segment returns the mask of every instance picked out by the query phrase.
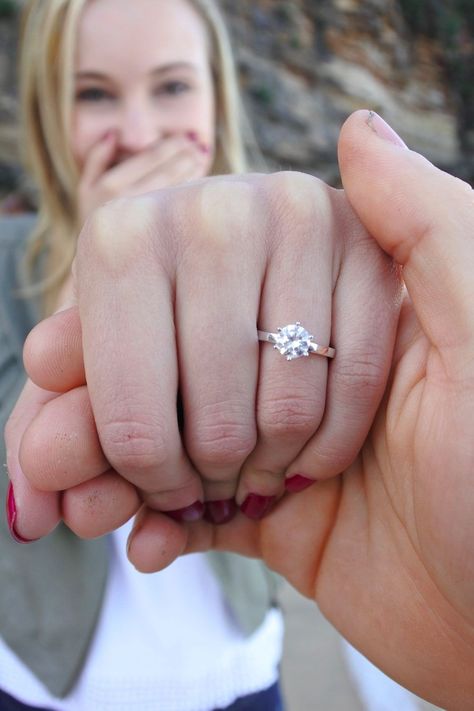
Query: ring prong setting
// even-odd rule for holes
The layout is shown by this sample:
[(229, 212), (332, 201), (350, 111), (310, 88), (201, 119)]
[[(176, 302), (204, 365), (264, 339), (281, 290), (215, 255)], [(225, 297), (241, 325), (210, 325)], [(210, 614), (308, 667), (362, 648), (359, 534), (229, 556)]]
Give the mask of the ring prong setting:
[(321, 346), (316, 343), (313, 335), (308, 332), (299, 321), (283, 327), (278, 327), (276, 332), (258, 331), (258, 339), (272, 343), (274, 348), (289, 361), (303, 357), (307, 357), (311, 354), (318, 355), (322, 355), (332, 359), (335, 355), (335, 349), (330, 346)]

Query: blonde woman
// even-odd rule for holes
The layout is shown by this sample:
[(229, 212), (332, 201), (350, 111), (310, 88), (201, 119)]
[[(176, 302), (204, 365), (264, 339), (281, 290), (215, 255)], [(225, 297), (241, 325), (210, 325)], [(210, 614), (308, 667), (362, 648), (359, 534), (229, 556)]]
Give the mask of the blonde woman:
[[(103, 338), (103, 332), (130, 334), (136, 324), (162, 337), (155, 322), (164, 310), (149, 312), (133, 297), (130, 303), (114, 298), (141, 265), (143, 295), (132, 277), (128, 294), (154, 304), (157, 284), (179, 276), (178, 296), (194, 291), (199, 315), (213, 325), (212, 314), (245, 315), (225, 336), (234, 343), (225, 360), (217, 348), (212, 365), (189, 380), (215, 385), (220, 372), (226, 392), (233, 389), (247, 348), (255, 362), (256, 320), (273, 321), (277, 294), (281, 313), (296, 306), (317, 314), (323, 338), (331, 332), (338, 351), (328, 376), (328, 396), (319, 442), (342, 420), (330, 458), (322, 468), (317, 446), (298, 461), (307, 477), (331, 477), (334, 458), (344, 474), (310, 488), (303, 496), (286, 496), (262, 522), (238, 515), (222, 527), (205, 520), (189, 525), (146, 507), (129, 541), (129, 557), (140, 570), (163, 569), (175, 540), (182, 553), (218, 547), (264, 558), (320, 606), (346, 637), (396, 679), (445, 708), (468, 708), (473, 698), (472, 537), (472, 421), (472, 191), (413, 154), (379, 117), (363, 112), (351, 118), (343, 131), (340, 147), (341, 172), (352, 205), (380, 246), (403, 268), (406, 286), (391, 375), (374, 427), (369, 429), (376, 409), (363, 407), (375, 389), (378, 403), (383, 389), (363, 371), (363, 364), (376, 365), (370, 372), (388, 372), (397, 313), (398, 271), (358, 224), (342, 196), (300, 175), (208, 180), (102, 208), (80, 237), (76, 274), (81, 322), (73, 308), (40, 325), (50, 358), (36, 366), (37, 379), (56, 383), (60, 397), (27, 384), (9, 424), (9, 472), (15, 485), (8, 498), (9, 526), (17, 539), (41, 536), (61, 513), (56, 489), (68, 489), (71, 473), (83, 480), (82, 522), (113, 528), (114, 509), (133, 503), (134, 489), (113, 475), (100, 481), (116, 496), (101, 498), (98, 477), (90, 488), (90, 470), (101, 457), (93, 428), (84, 430), (86, 450), (76, 432), (88, 421), (87, 397), (98, 398), (118, 373), (111, 404), (123, 404), (130, 373), (120, 362), (123, 353), (138, 354), (133, 338)], [(124, 538), (110, 537), (110, 574), (102, 606), (100, 579), (105, 570), (104, 549), (77, 541), (63, 529), (44, 541), (21, 548), (2, 545), (2, 682), (30, 703), (57, 708), (208, 708), (235, 671), (235, 659), (213, 632), (228, 612), (205, 574), (202, 588), (188, 561), (181, 579), (172, 578), (167, 599), (162, 574), (154, 579), (159, 588), (145, 591), (143, 579), (131, 576), (119, 550)], [(2, 240), (2, 374), (2, 408), (8, 410), (18, 391), (18, 354), (31, 314), (12, 297), (12, 277), (21, 242), (15, 250), (15, 225), (8, 223)], [(280, 403), (305, 377), (324, 392), (323, 360), (298, 361), (291, 372), (263, 344), (260, 382), (279, 382)], [(24, 435), (21, 457), (34, 484), (41, 481), (42, 468), (26, 456), (32, 452), (49, 468), (41, 483), (51, 492), (34, 491), (20, 476), (18, 461), (21, 437), (42, 399), (62, 418), (60, 429), (45, 418), (36, 420), (36, 435), (46, 436), (40, 448)], [(237, 620), (249, 622), (249, 597), (235, 597), (242, 588), (259, 602), (247, 573), (229, 564), (221, 578)], [(83, 358), (102, 365), (102, 383), (89, 366), (87, 383), (79, 393), (84, 410), (65, 407)], [(146, 360), (162, 358), (169, 345), (145, 340), (139, 376), (146, 375)], [(273, 692), (237, 702), (236, 708), (279, 708)], [(175, 322), (180, 337), (194, 334), (189, 298)], [(242, 683), (272, 652), (268, 644), (238, 676)], [(57, 693), (48, 700), (21, 659)], [(151, 381), (145, 377), (138, 395), (146, 408)], [(193, 660), (188, 653), (198, 624), (199, 653)], [(239, 638), (241, 650), (261, 638), (261, 625), (251, 639)], [(23, 708), (4, 692), (2, 708)], [(358, 445), (351, 426), (355, 420), (364, 433)], [(176, 267), (157, 277), (154, 266)], [(171, 289), (158, 302), (169, 309)], [(345, 403), (340, 381), (352, 388)], [(107, 0), (92, 0), (89, 7), (103, 7)], [(130, 15), (119, 30), (131, 32)], [(266, 462), (281, 449), (275, 441)], [(229, 369), (228, 355), (242, 354)], [(97, 627), (90, 617), (101, 607)], [(213, 650), (209, 663), (203, 638)], [(347, 439), (357, 446), (344, 451)], [(203, 599), (214, 608), (202, 610)], [(237, 264), (238, 280), (230, 279)]]
[[(255, 343), (226, 380), (216, 369), (194, 374), (192, 365), (180, 369), (187, 451), (182, 446), (176, 415), (177, 356), (155, 365), (146, 385), (150, 405), (165, 413), (173, 457), (143, 472), (143, 461), (116, 476), (113, 452), (99, 462), (106, 468), (87, 491), (77, 486), (70, 495), (38, 494), (36, 511), (28, 515), (24, 505), (26, 494), (9, 459), (9, 472), (16, 481), (7, 494), (8, 524), (17, 543), (40, 537), (63, 517), (72, 530), (89, 538), (119, 529), (106, 540), (82, 542), (61, 526), (45, 540), (19, 549), (3, 530), (1, 562), (8, 582), (1, 587), (0, 686), (4, 703), (57, 709), (150, 708), (202, 711), (229, 707), (276, 711), (282, 706), (277, 682), (282, 633), (281, 615), (274, 607), (275, 581), (259, 562), (218, 554), (180, 559), (159, 576), (143, 577), (130, 567), (125, 553), (131, 518), (144, 498), (148, 504), (185, 524), (202, 516), (219, 526), (233, 518), (237, 503), (247, 518), (261, 519), (284, 488), (296, 492), (314, 483), (314, 455), (310, 477), (304, 475), (304, 456), (284, 480), (284, 471), (317, 430), (324, 411), (327, 365), (324, 359), (296, 365), (282, 401), (297, 412), (289, 427), (281, 407), (266, 438), (265, 406), (259, 407), (261, 440), (247, 463), (247, 473), (239, 479), (240, 465), (255, 445)], [(227, 38), (214, 3), (183, 0), (47, 0), (27, 4), (23, 38), (22, 85), (25, 154), (39, 191), (39, 212), (28, 249), (23, 285), (15, 283), (15, 261), (23, 263), (28, 225), (20, 220), (2, 224), (2, 264), (4, 349), (2, 354), (3, 420), (7, 417), (24, 380), (20, 351), (26, 335), (38, 317), (37, 301), (47, 315), (68, 298), (71, 264), (80, 227), (94, 208), (113, 197), (124, 198), (171, 186), (186, 199), (182, 184), (216, 172), (231, 172), (244, 168), (238, 93)], [(324, 288), (325, 298), (318, 308), (319, 336), (329, 341), (332, 291), (337, 272), (331, 265), (345, 254), (367, 254), (355, 246), (368, 240), (340, 193), (319, 187), (314, 204), (320, 215), (319, 239), (304, 247), (313, 229), (298, 243), (291, 230), (263, 241), (250, 229), (244, 243), (233, 239), (234, 260), (208, 280), (205, 264), (220, 263), (219, 241), (194, 240), (182, 261), (192, 269), (187, 285), (198, 279), (185, 301), (202, 319), (210, 319), (215, 306), (242, 309), (246, 299), (230, 297), (236, 284), (257, 305), (264, 269), (253, 275), (267, 245), (286, 245), (286, 264), (303, 263), (310, 271), (301, 283), (312, 287), (303, 296), (307, 310)], [(379, 293), (392, 293), (399, 288), (385, 257), (371, 244), (371, 277), (351, 292), (350, 306), (339, 320), (342, 344), (349, 327), (360, 323), (363, 343), (378, 340), (376, 376), (369, 391), (360, 375), (346, 388), (336, 365), (331, 371), (335, 410), (326, 409), (329, 426), (321, 429), (321, 448), (337, 446), (341, 456), (330, 464), (336, 468), (355, 455), (382, 394), (395, 324), (396, 298), (379, 299)], [(106, 345), (118, 355), (150, 335), (163, 359), (175, 328), (155, 299), (146, 297), (150, 283), (136, 278), (132, 257), (124, 262), (133, 281), (122, 303), (120, 325)], [(199, 405), (193, 412), (216, 413), (227, 429), (237, 415), (245, 421), (218, 456), (202, 447), (203, 418), (189, 416), (190, 392), (217, 399), (220, 408)], [(133, 251), (152, 265), (158, 252), (172, 260), (184, 245), (179, 234), (170, 242), (165, 229), (151, 248), (146, 219)], [(77, 442), (83, 451), (62, 456), (56, 447), (44, 446), (35, 463), (54, 449), (56, 464), (67, 463), (58, 476), (78, 468), (81, 477), (92, 475), (82, 457), (93, 440), (76, 434), (71, 439), (54, 436), (54, 442)], [(212, 201), (211, 215), (238, 216), (245, 205), (243, 181), (231, 179), (233, 193)], [(125, 254), (121, 231), (136, 218), (124, 202), (123, 218), (109, 236), (96, 266)], [(137, 339), (123, 329), (138, 297), (155, 306), (127, 324), (138, 327)], [(363, 330), (360, 299), (387, 315)], [(122, 378), (112, 400), (122, 404), (128, 388)], [(193, 218), (192, 202), (185, 199), (182, 208), (183, 225)], [(299, 177), (294, 187), (306, 193), (313, 180)], [(272, 408), (271, 390), (262, 386), (259, 391)], [(341, 249), (346, 230), (355, 249)], [(132, 399), (139, 407), (136, 423), (144, 417), (137, 391)], [(291, 405), (298, 372), (299, 403)], [(233, 226), (224, 224), (221, 237), (233, 236)], [(140, 368), (127, 362), (127, 371), (134, 379)], [(269, 206), (258, 198), (253, 216)], [(113, 312), (97, 308), (111, 324)], [(180, 551), (163, 549), (168, 561)], [(352, 418), (353, 402), (357, 404), (360, 420)], [(110, 392), (101, 378), (99, 393)], [(232, 407), (243, 394), (245, 406)], [(89, 412), (86, 402), (74, 411)], [(322, 460), (323, 476), (331, 474)], [(218, 431), (210, 421), (206, 431)], [(13, 297), (22, 285), (22, 298)]]
[[(193, 0), (173, 43), (166, 33), (168, 15), (174, 11), (162, 2), (163, 24), (158, 25), (155, 43), (156, 67), (148, 67), (150, 48), (136, 36), (125, 45), (129, 30), (126, 19), (110, 18), (111, 9), (97, 3), (84, 14), (87, 0), (50, 0), (46, 3), (27, 3), (24, 16), (20, 77), (23, 132), (22, 145), (25, 162), (38, 188), (38, 218), (31, 243), (32, 254), (48, 249), (47, 276), (42, 285), (46, 314), (54, 308), (58, 290), (68, 275), (73, 256), (78, 231), (93, 208), (114, 197), (138, 194), (206, 175), (242, 172), (247, 168), (243, 138), (251, 139), (242, 109), (230, 44), (223, 20), (214, 0)], [(200, 38), (189, 33), (187, 26), (191, 14), (203, 25)], [(142, 8), (138, 5), (128, 9), (132, 21), (140, 27)], [(104, 76), (94, 76), (89, 70), (97, 66), (103, 68)], [(134, 66), (126, 66), (137, 54)], [(93, 24), (102, 30), (94, 35)]]
[[(239, 97), (227, 33), (215, 3), (210, 0), (32, 0), (26, 4), (23, 28), (21, 70), (23, 150), (38, 191), (38, 214), (32, 218), (5, 219), (1, 224), (2, 306), (0, 365), (2, 429), (23, 379), (20, 344), (38, 317), (50, 313), (65, 299), (78, 231), (92, 210), (106, 200), (168, 187), (216, 172), (232, 172), (245, 168)], [(276, 710), (282, 707), (277, 682), (282, 639), (281, 615), (274, 607), (274, 581), (257, 562), (225, 556), (184, 558), (161, 576), (143, 577), (127, 563), (125, 551), (126, 530), (120, 530), (108, 540), (80, 541), (62, 527), (43, 542), (20, 548), (3, 528), (1, 537), (0, 666), (1, 709), (37, 707), (59, 710), (117, 708), (203, 711), (231, 706), (244, 696), (249, 708)], [(223, 501), (207, 512), (220, 522), (233, 514), (231, 503)], [(21, 264), (23, 277), (20, 282), (15, 279)], [(117, 235), (110, 235), (111, 252)]]

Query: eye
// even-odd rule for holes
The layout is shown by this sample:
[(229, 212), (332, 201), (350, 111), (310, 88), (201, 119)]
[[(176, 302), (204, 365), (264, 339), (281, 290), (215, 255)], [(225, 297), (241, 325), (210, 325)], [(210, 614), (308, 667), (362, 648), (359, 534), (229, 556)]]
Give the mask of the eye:
[(176, 80), (174, 81), (169, 81), (155, 88), (154, 93), (156, 95), (160, 95), (177, 96), (191, 90), (190, 85), (185, 82)]
[(91, 87), (77, 91), (76, 96), (76, 101), (87, 102), (98, 102), (108, 100), (112, 100), (113, 96), (109, 92), (104, 89), (96, 87)]

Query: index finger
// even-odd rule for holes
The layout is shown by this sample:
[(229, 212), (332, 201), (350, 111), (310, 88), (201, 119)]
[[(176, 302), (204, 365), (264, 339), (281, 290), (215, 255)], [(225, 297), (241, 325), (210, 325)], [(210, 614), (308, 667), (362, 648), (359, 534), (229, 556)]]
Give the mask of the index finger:
[[(151, 244), (157, 242), (159, 227), (152, 221), (156, 205), (153, 199), (121, 200), (99, 209), (88, 223), (79, 240), (77, 256), (77, 292), (82, 331), (85, 371), (92, 407), (103, 452), (113, 468), (141, 490), (148, 504), (163, 511), (186, 510), (186, 516), (201, 515), (203, 493), (199, 477), (186, 456), (181, 442), (176, 409), (178, 386), (178, 373), (173, 314), (173, 294), (168, 274), (153, 252)], [(142, 234), (137, 233), (137, 226), (143, 226)]]
[(110, 130), (95, 143), (94, 143), (86, 156), (82, 171), (82, 181), (89, 185), (94, 185), (99, 178), (107, 169), (112, 159), (117, 147), (117, 134)]

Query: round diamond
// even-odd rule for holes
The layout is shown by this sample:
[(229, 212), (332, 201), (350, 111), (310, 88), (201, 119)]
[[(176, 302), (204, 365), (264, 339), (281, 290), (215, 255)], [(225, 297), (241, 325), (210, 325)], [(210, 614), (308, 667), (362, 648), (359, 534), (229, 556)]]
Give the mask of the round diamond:
[(278, 330), (278, 333), (274, 335), (275, 348), (289, 360), (296, 359), (304, 356), (308, 356), (312, 337), (307, 330), (302, 327), (300, 323), (288, 325)]

